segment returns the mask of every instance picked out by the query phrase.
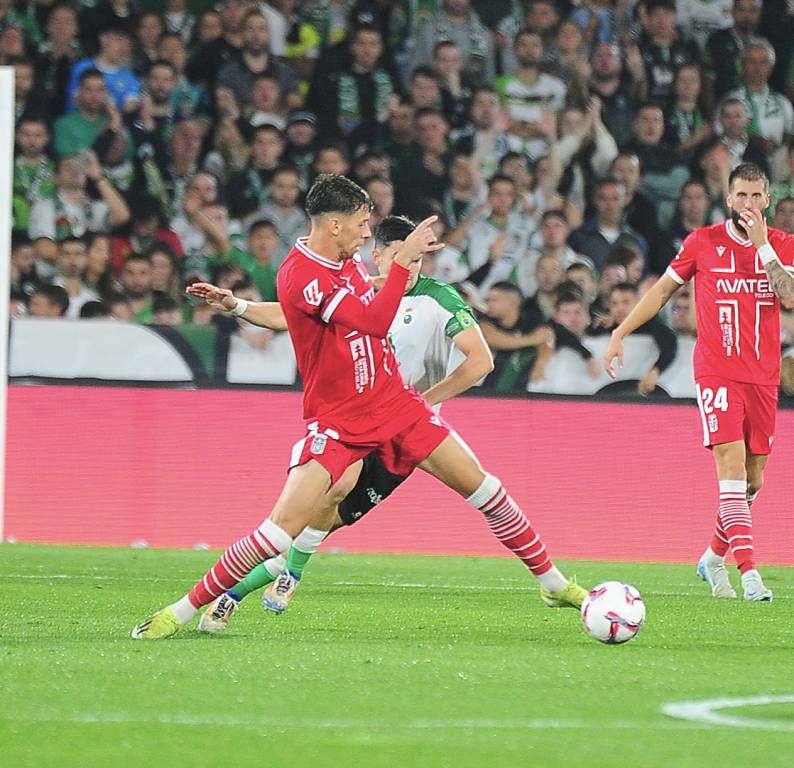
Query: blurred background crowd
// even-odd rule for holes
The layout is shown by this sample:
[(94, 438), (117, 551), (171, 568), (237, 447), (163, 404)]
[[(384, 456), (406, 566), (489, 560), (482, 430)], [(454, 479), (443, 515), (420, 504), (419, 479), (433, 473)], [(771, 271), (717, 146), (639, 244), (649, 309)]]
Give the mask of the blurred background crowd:
[[(724, 219), (727, 175), (740, 161), (758, 162), (773, 179), (769, 223), (794, 234), (794, 0), (375, 0), (111, 0), (0, 0), (0, 62), (16, 71), (16, 142), (14, 163), (10, 309), (14, 317), (106, 318), (166, 326), (217, 324), (264, 349), (271, 337), (184, 298), (185, 284), (209, 280), (249, 300), (274, 300), (276, 272), (295, 239), (309, 230), (301, 199), (318, 173), (348, 174), (368, 190), (374, 204), (373, 225), (391, 212), (421, 218), (434, 212), (445, 249), (424, 261), (423, 273), (454, 284), (479, 314), (497, 365), (483, 386), (500, 391), (521, 391), (542, 379), (552, 349), (568, 348), (582, 357), (594, 378), (598, 367), (586, 339), (611, 332), (675, 255), (689, 231)], [(660, 353), (638, 385), (646, 393), (676, 357), (679, 339), (695, 335), (691, 295), (685, 287), (664, 316), (645, 327)], [(783, 311), (784, 346), (794, 344), (794, 317)]]

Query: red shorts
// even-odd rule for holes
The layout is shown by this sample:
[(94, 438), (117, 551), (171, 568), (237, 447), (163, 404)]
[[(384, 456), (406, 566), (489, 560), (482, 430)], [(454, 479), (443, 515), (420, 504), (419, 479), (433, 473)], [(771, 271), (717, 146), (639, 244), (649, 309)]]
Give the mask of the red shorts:
[(306, 436), (295, 444), (291, 453), (289, 469), (302, 465), (313, 459), (322, 465), (330, 473), (332, 485), (337, 482), (347, 468), (358, 460), (373, 453), (389, 472), (402, 477), (409, 476), (416, 466), (429, 456), (450, 433), (449, 426), (422, 401), (413, 399), (407, 406), (416, 408), (416, 419), (395, 434), (383, 428), (375, 434), (369, 433), (358, 436), (353, 440), (340, 438), (339, 432), (331, 426), (314, 422), (309, 424)]
[(697, 403), (700, 413), (704, 437), (704, 446), (709, 447), (735, 441), (744, 441), (749, 453), (760, 455), (770, 454), (774, 436), (778, 397), (778, 387), (774, 385), (761, 385), (727, 380), (719, 377), (701, 377), (696, 382)]

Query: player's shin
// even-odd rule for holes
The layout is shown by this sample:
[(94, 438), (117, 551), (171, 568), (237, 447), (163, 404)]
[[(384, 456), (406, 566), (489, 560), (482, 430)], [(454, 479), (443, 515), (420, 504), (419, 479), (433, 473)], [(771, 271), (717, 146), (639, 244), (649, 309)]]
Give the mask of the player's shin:
[(228, 592), (231, 597), (238, 602), (242, 601), (246, 597), (252, 592), (257, 590), (273, 582), (281, 574), (285, 567), (285, 559), (281, 554), (277, 557), (271, 558), (257, 566), (243, 579), (239, 582)]
[(747, 497), (747, 483), (743, 480), (721, 480), (719, 484), (720, 488), (719, 515), (721, 524), (739, 569), (741, 573), (754, 569), (754, 555), (751, 517)]
[(309, 561), (322, 542), (329, 534), (329, 530), (320, 530), (310, 527), (306, 527), (295, 539), (288, 553), (286, 563), (286, 568), (292, 575), (295, 579), (300, 580)]
[(552, 592), (560, 592), (568, 586), (569, 582), (551, 561), (541, 539), (515, 501), (509, 496), (499, 480), (490, 474), (486, 474), (479, 488), (467, 498), (468, 502), (483, 514), (490, 529), (503, 545), (516, 555), (539, 580), (542, 586)]
[(290, 547), (292, 539), (283, 529), (268, 519), (258, 528), (229, 547), (223, 554), (220, 559), (194, 587), (188, 595), (170, 607), (179, 620), (183, 624), (190, 620), (200, 607), (209, 603), (225, 591), (233, 587), (261, 562), (276, 557)]

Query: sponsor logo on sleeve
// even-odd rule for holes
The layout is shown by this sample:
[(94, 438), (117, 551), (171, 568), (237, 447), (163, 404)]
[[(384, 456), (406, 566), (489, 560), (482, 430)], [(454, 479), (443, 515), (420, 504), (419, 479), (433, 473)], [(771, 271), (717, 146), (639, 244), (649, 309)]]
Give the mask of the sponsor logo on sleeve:
[(323, 291), (320, 290), (318, 279), (314, 279), (304, 287), (303, 294), (305, 301), (310, 305), (315, 306), (319, 306), (324, 295)]

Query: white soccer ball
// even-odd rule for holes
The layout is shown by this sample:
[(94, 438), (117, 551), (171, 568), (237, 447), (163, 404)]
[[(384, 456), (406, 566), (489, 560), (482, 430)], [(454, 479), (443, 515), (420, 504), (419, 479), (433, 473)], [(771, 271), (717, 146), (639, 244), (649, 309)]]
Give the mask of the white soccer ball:
[(616, 581), (609, 581), (598, 585), (591, 590), (581, 606), (581, 615), (586, 632), (592, 637), (606, 644), (618, 644), (626, 642), (634, 638), (643, 625), (646, 617), (646, 609), (641, 595), (635, 587)]

